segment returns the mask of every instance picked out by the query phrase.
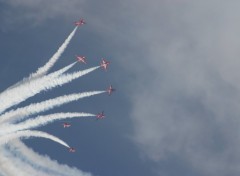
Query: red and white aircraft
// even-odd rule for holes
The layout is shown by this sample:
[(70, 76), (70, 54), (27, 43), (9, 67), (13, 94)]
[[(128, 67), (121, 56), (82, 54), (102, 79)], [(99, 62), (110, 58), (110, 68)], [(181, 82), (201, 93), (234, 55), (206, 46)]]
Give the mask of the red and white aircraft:
[(113, 88), (111, 84), (107, 89), (108, 90), (106, 90), (109, 96), (113, 93), (112, 92), (116, 90), (116, 89)]
[(78, 62), (81, 62), (87, 64), (86, 61), (86, 57), (84, 56), (80, 56), (76, 55), (76, 58)]
[(63, 123), (63, 127), (66, 128), (70, 127), (72, 125), (69, 123), (65, 123), (67, 122)]
[(107, 70), (107, 68), (110, 63), (111, 62), (109, 62), (104, 59), (103, 58), (100, 64), (101, 67), (105, 70)]
[(76, 27), (77, 26), (80, 26), (84, 24), (85, 24), (87, 23), (83, 20), (85, 19), (80, 19), (80, 20), (75, 22)]
[(104, 111), (102, 111), (102, 112), (97, 114), (96, 117), (97, 120), (105, 118)]
[(69, 148), (69, 152), (75, 152), (76, 151), (75, 148), (71, 147)]

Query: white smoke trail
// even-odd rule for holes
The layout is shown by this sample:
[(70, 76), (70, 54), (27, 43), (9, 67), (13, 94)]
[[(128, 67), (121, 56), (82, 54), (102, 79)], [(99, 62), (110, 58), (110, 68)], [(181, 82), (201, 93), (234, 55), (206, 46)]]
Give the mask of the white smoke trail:
[(4, 171), (4, 176), (49, 176), (48, 174), (41, 171), (40, 169), (36, 170), (31, 163), (27, 163), (18, 156), (16, 151), (14, 152), (10, 151), (7, 149), (2, 149), (0, 152), (2, 153), (0, 161), (1, 163), (1, 171)]
[(48, 71), (55, 63), (60, 57), (65, 50), (75, 33), (78, 27), (75, 27), (74, 29), (67, 38), (64, 42), (59, 48), (57, 51), (50, 59), (46, 64), (38, 69), (36, 73), (33, 73), (30, 77), (30, 78), (34, 78), (39, 77), (47, 73)]
[[(1, 167), (1, 171), (4, 171), (5, 174), (3, 175), (8, 176), (34, 176), (49, 176), (49, 175), (45, 170), (44, 168), (38, 167), (38, 165), (33, 162), (30, 162), (22, 153), (20, 149), (11, 144), (12, 145), (7, 145), (1, 146), (0, 151), (2, 155), (1, 156), (0, 161)], [(56, 176), (60, 176), (62, 174), (55, 172), (56, 174)]]
[[(11, 160), (7, 153), (5, 151), (5, 147), (6, 146), (2, 145), (0, 147), (1, 156), (0, 159), (1, 172), (2, 172), (4, 176), (11, 175), (16, 175), (17, 173), (17, 171), (13, 168), (16, 168), (12, 166), (14, 165), (11, 165)], [(21, 175), (21, 172), (20, 173)]]
[(6, 134), (8, 135), (1, 136), (0, 141), (0, 143), (1, 145), (6, 144), (10, 141), (14, 139), (23, 138), (37, 137), (46, 138), (56, 142), (68, 148), (69, 148), (69, 145), (60, 139), (52, 135), (45, 132), (38, 131), (34, 130), (26, 130), (22, 131), (18, 131), (14, 133)]
[(72, 81), (82, 76), (95, 70), (99, 68), (101, 66), (95, 66), (97, 67), (93, 67), (85, 70), (72, 73), (63, 75), (53, 80), (55, 83), (56, 84), (60, 86), (64, 84)]
[(23, 101), (30, 97), (31, 97), (44, 90), (49, 90), (57, 86), (62, 86), (62, 85), (71, 81), (87, 74), (99, 68), (99, 66), (91, 68), (85, 70), (76, 72), (71, 74), (60, 76), (59, 78), (53, 79), (49, 76), (45, 76), (41, 78), (33, 80), (32, 81), (9, 90), (6, 90), (4, 93), (0, 94), (0, 102), (5, 102), (0, 104), (0, 113), (12, 106), (18, 104)]
[(31, 104), (28, 106), (7, 112), (4, 114), (0, 116), (0, 124), (2, 124), (7, 121), (10, 122), (14, 122), (18, 120), (19, 121), (23, 119), (28, 117), (28, 116), (32, 115), (45, 111), (49, 110), (57, 106), (59, 106), (68, 103), (72, 101), (76, 101), (82, 98), (83, 98), (96, 95), (98, 94), (105, 93), (105, 91), (93, 91), (89, 92), (86, 92), (73, 94), (67, 95), (62, 96), (48, 100), (38, 103)]
[[(77, 27), (75, 27), (75, 28), (69, 36), (58, 50), (43, 67), (39, 68), (36, 73), (31, 74), (28, 78), (25, 78), (21, 81), (20, 81), (17, 83), (8, 88), (9, 89), (11, 89), (23, 83), (30, 81), (30, 80), (41, 76), (45, 74), (55, 63), (59, 58), (66, 48), (70, 41), (74, 35), (77, 29)], [(68, 68), (64, 71), (61, 73), (63, 73), (72, 67), (76, 62), (71, 66), (66, 66), (70, 68)], [(61, 74), (60, 72), (59, 74)]]
[(2, 145), (1, 147), (0, 145), (0, 149), (1, 155), (0, 160), (1, 172), (3, 172), (3, 175), (6, 176), (12, 176), (17, 175), (24, 176), (22, 175), (26, 174), (25, 169), (21, 170), (17, 169), (20, 165), (19, 163), (19, 159), (15, 157), (13, 157), (15, 156), (4, 148), (6, 147)]
[(59, 120), (68, 118), (85, 117), (95, 116), (94, 114), (86, 113), (56, 113), (54, 114), (53, 114), (41, 116), (35, 117), (37, 118), (27, 120), (23, 122), (19, 123), (15, 125), (5, 125), (1, 130), (2, 135), (6, 135), (8, 133), (12, 133), (16, 131), (29, 129), (34, 128), (45, 125), (52, 122), (56, 120)]
[[(64, 73), (74, 66), (77, 62), (73, 62), (75, 63), (70, 64), (67, 66), (52, 73), (47, 76), (51, 76), (53, 78), (58, 76)], [(7, 90), (11, 89), (20, 85), (26, 84), (28, 82), (32, 80), (28, 78), (25, 78), (21, 81), (20, 81), (17, 83), (13, 85), (8, 88), (7, 89)], [(37, 79), (36, 77), (35, 79)], [(3, 91), (2, 93), (4, 93)]]
[(64, 73), (74, 66), (77, 62), (73, 62), (75, 63), (70, 64), (67, 66), (52, 73), (47, 76), (49, 76), (53, 78), (58, 76)]
[[(31, 163), (35, 163), (37, 161), (38, 166), (41, 168), (46, 168), (47, 165), (47, 168), (52, 170), (53, 171), (58, 171), (59, 175), (61, 175), (66, 176), (64, 175), (71, 176), (93, 176), (89, 173), (83, 172), (75, 168), (72, 168), (66, 165), (60, 164), (56, 161), (51, 160), (48, 156), (42, 156), (37, 153), (28, 147), (22, 142), (18, 140), (15, 140), (11, 142), (10, 146), (14, 146), (14, 147), (19, 149), (19, 151), (21, 151)], [(48, 174), (50, 175), (52, 176), (52, 174)]]
[[(7, 158), (3, 156), (4, 151), (1, 151), (2, 154), (1, 157), (0, 161), (1, 165), (1, 169), (2, 173), (5, 167), (5, 174), (1, 174), (4, 175), (23, 175), (25, 176), (27, 173), (20, 169), (21, 170), (17, 169), (17, 171), (13, 163), (16, 163), (14, 164), (19, 166), (22, 165), (25, 167), (21, 167), (19, 168), (24, 168), (25, 171), (28, 170), (28, 175), (32, 175), (34, 172), (34, 175), (39, 175), (43, 176), (46, 175), (41, 172), (34, 170), (33, 170), (31, 166), (25, 164), (24, 166), (23, 161), (21, 161), (16, 157), (11, 157), (9, 152)], [(59, 70), (54, 72), (55, 73), (49, 74), (53, 77), (55, 77), (60, 75), (68, 70), (76, 64), (76, 62), (73, 63)], [(26, 84), (27, 81), (31, 81), (27, 78), (22, 81), (14, 85), (7, 89), (11, 89), (20, 85), (21, 84)], [(46, 176), (48, 175), (47, 173)], [(6, 168), (5, 166), (6, 164)]]
[[(38, 176), (67, 176), (67, 174), (63, 174), (58, 171), (59, 170), (54, 170), (50, 168), (47, 165), (43, 166), (39, 165), (38, 162), (32, 160), (27, 157), (20, 147), (14, 145), (15, 140), (13, 140), (8, 146), (7, 144), (4, 152), (9, 153), (9, 156), (12, 161), (11, 165), (15, 165), (16, 169), (15, 167), (14, 169), (21, 172), (23, 170), (28, 172), (26, 173), (24, 173), (23, 176), (33, 176), (31, 175)], [(16, 166), (17, 164), (17, 168)], [(22, 169), (23, 168), (25, 169)]]

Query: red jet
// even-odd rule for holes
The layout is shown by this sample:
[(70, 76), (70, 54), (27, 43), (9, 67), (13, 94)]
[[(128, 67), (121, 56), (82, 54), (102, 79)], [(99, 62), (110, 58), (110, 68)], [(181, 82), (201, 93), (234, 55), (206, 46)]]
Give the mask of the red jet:
[(69, 123), (65, 123), (67, 122), (63, 123), (63, 127), (66, 128), (70, 127), (72, 125)]
[(97, 120), (105, 118), (104, 111), (102, 111), (102, 112), (97, 114), (96, 117)]
[(84, 56), (80, 56), (76, 55), (76, 58), (78, 62), (81, 62), (87, 64), (86, 61), (86, 57)]
[(76, 27), (77, 26), (80, 26), (84, 24), (85, 24), (87, 23), (83, 20), (85, 19), (80, 19), (80, 20), (75, 22)]
[(75, 152), (76, 151), (75, 148), (71, 147), (69, 148), (69, 152)]
[(113, 93), (112, 92), (116, 90), (116, 89), (113, 88), (111, 84), (107, 89), (108, 90), (106, 90), (109, 96)]
[(100, 64), (101, 67), (105, 70), (107, 70), (107, 68), (110, 63), (111, 62), (109, 62), (104, 59), (103, 58)]

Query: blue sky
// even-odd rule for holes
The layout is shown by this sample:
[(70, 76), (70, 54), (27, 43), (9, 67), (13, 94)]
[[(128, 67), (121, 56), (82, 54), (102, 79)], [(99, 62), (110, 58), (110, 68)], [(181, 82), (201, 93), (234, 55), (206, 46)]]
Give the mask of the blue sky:
[(239, 68), (240, 34), (239, 10), (240, 3), (236, 1), (192, 1), (184, 0), (142, 1), (130, 0), (116, 1), (104, 0), (100, 2), (95, 1), (67, 0), (51, 1), (11, 0), (6, 2), (0, 0), (0, 42), (1, 50), (0, 89), (3, 90), (33, 72), (50, 58), (73, 29), (73, 22), (81, 17), (87, 21), (86, 25), (78, 29), (67, 49), (51, 71), (56, 70), (74, 61), (76, 54), (85, 55), (88, 59), (89, 65), (75, 65), (71, 71), (82, 69), (97, 65), (102, 57), (106, 57), (111, 62), (110, 69), (106, 72), (98, 70), (71, 83), (36, 96), (19, 105), (20, 106), (65, 94), (93, 90), (103, 90), (111, 83), (118, 91), (110, 97), (103, 95), (99, 95), (68, 104), (47, 112), (72, 112), (79, 111), (95, 113), (105, 110), (107, 118), (102, 121), (96, 122), (90, 118), (67, 120), (74, 125), (68, 129), (63, 129), (58, 121), (39, 129), (57, 136), (77, 148), (77, 153), (68, 153), (65, 148), (45, 139), (37, 139), (23, 140), (26, 144), (41, 154), (46, 155), (59, 162), (99, 176), (123, 175), (156, 176), (194, 175), (231, 176), (239, 175), (239, 125), (240, 83)]

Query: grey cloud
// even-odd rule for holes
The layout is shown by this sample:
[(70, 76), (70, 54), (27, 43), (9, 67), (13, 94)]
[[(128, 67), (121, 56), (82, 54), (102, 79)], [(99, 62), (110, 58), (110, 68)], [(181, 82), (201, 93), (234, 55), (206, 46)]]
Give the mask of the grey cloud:
[[(140, 144), (140, 148), (151, 158), (158, 162), (166, 160), (172, 156), (176, 155), (182, 160), (189, 164), (189, 170), (193, 168), (201, 175), (238, 175), (239, 171), (239, 114), (239, 90), (240, 90), (238, 69), (239, 65), (239, 30), (240, 24), (237, 19), (239, 3), (228, 3), (212, 1), (211, 2), (203, 1), (183, 3), (175, 4), (173, 0), (166, 3), (148, 3), (147, 8), (149, 8), (148, 14), (141, 15), (146, 26), (139, 30), (139, 39), (144, 47), (148, 49), (147, 57), (142, 61), (142, 65), (151, 69), (154, 74), (146, 77), (152, 81), (147, 80), (148, 85), (145, 84), (136, 86), (132, 102), (134, 106), (132, 113), (133, 122), (135, 126), (135, 140)], [(138, 72), (139, 82), (144, 83), (141, 76), (144, 73)], [(146, 4), (142, 3), (142, 9), (144, 9)], [(142, 68), (147, 74), (147, 69)]]

